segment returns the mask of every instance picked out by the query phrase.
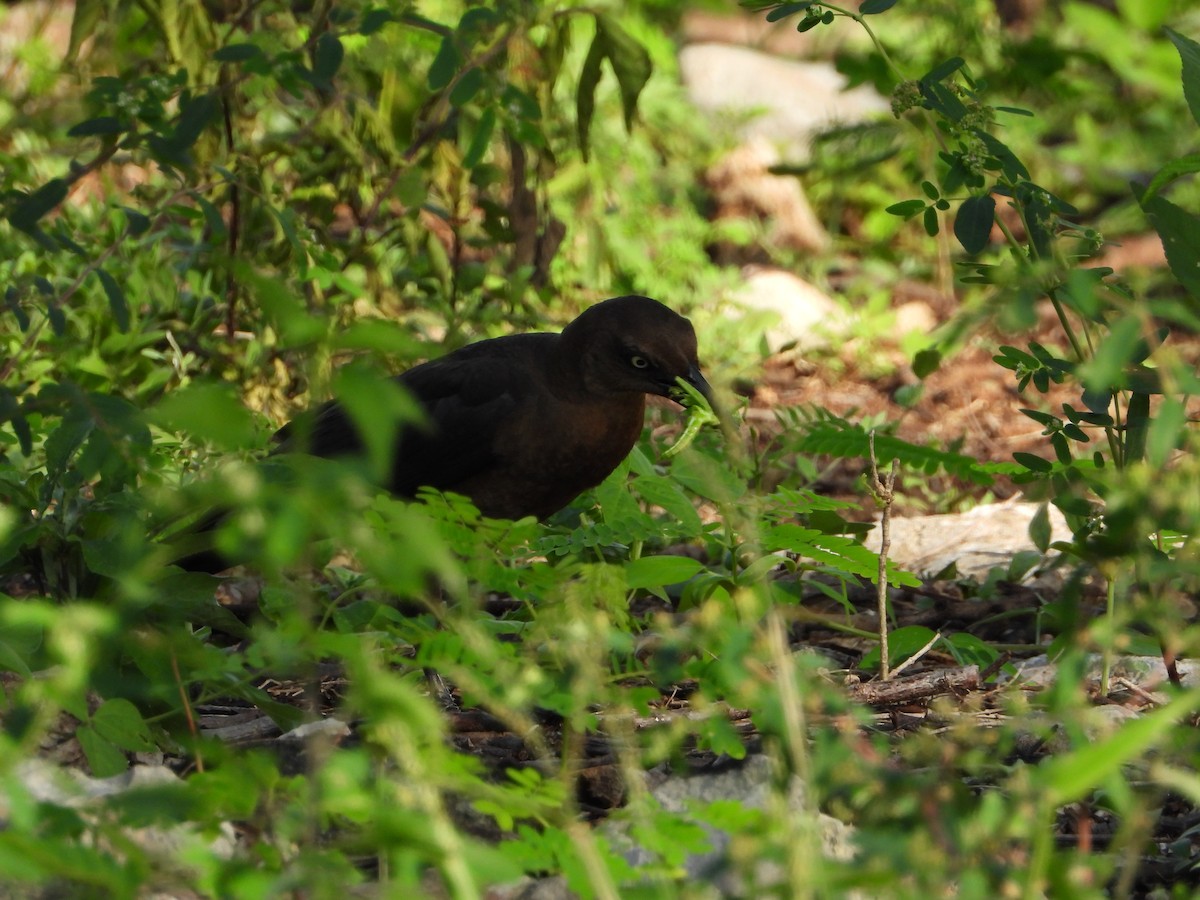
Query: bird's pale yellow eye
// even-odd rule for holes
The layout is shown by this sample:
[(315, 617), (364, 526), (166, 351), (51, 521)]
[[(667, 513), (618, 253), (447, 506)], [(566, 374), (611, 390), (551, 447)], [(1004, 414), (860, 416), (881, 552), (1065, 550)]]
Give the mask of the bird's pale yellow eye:
[(635, 355), (630, 358), (630, 364), (637, 369), (645, 369), (649, 367), (649, 362), (642, 356)]

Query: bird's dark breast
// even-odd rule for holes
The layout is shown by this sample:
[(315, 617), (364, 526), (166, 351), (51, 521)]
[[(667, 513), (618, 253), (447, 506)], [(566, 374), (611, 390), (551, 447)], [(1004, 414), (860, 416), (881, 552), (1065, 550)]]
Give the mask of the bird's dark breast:
[(516, 416), (512, 426), (499, 434), (495, 447), (495, 468), (484, 477), (469, 480), (452, 489), (471, 497), (484, 515), (503, 518), (518, 518), (531, 515), (543, 520), (564, 507), (584, 491), (599, 484), (624, 460), (640, 436), (644, 415), (644, 396), (629, 395), (590, 404), (588, 413), (578, 403), (568, 408), (553, 400), (538, 405), (538, 409)]

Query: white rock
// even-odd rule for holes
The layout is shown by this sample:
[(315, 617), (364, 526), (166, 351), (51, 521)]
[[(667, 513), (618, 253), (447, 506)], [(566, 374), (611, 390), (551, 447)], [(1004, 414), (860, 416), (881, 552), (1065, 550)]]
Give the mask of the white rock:
[(769, 351), (774, 354), (789, 346), (803, 351), (826, 345), (845, 331), (851, 318), (838, 303), (814, 286), (785, 270), (756, 267), (748, 267), (745, 273), (745, 283), (728, 298), (734, 306), (745, 312), (767, 312), (774, 317), (764, 330)]
[(799, 162), (807, 159), (812, 135), (832, 126), (860, 123), (890, 112), (890, 102), (865, 84), (846, 91), (847, 80), (828, 62), (803, 62), (781, 59), (746, 48), (714, 43), (700, 43), (687, 46), (680, 52), (681, 74), (693, 105), (711, 113), (742, 114), (748, 119), (739, 129), (744, 136), (761, 135), (784, 146), (788, 161)]

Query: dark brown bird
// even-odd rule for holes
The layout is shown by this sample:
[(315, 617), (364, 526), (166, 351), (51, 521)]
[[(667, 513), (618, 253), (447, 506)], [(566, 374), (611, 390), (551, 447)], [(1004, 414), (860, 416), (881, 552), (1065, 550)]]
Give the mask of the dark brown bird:
[[(412, 497), (421, 485), (465, 495), (488, 517), (515, 519), (532, 515), (542, 520), (561, 509), (582, 492), (602, 482), (626, 457), (642, 432), (646, 394), (670, 397), (678, 390), (676, 379), (681, 377), (708, 398), (711, 391), (698, 366), (696, 336), (689, 321), (653, 299), (640, 296), (624, 296), (597, 303), (578, 316), (560, 334), (532, 333), (483, 340), (406, 371), (395, 379), (421, 404), (428, 422), (404, 428), (399, 436), (387, 488), (400, 497)], [(282, 449), (332, 458), (364, 454), (364, 443), (352, 419), (336, 401), (318, 408), (308, 426), (287, 425), (277, 433)], [(211, 554), (198, 554), (180, 563), (185, 568), (214, 571)]]

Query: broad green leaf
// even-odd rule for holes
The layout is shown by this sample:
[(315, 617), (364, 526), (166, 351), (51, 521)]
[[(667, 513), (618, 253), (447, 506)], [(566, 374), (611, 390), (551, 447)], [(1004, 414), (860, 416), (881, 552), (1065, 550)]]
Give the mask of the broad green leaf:
[(1172, 454), (1182, 443), (1182, 437), (1188, 421), (1186, 407), (1179, 397), (1169, 395), (1164, 397), (1149, 426), (1146, 442), (1146, 461), (1156, 469), (1160, 469), (1167, 464)]
[(1200, 218), (1178, 206), (1161, 196), (1155, 196), (1141, 201), (1141, 205), (1162, 240), (1171, 272), (1188, 292), (1194, 302), (1200, 302)]
[(50, 433), (45, 442), (46, 465), (48, 474), (57, 477), (67, 470), (70, 459), (88, 437), (95, 426), (95, 422), (86, 412), (80, 403), (73, 406), (61, 419), (57, 427)]
[(814, 0), (801, 0), (801, 2), (790, 2), (781, 4), (768, 12), (765, 18), (767, 22), (775, 22), (791, 16), (807, 9), (811, 6)]
[(971, 133), (983, 142), (989, 154), (995, 157), (1002, 173), (1011, 182), (1028, 181), (1030, 174), (1026, 168), (1007, 145), (988, 132), (980, 129), (974, 129)]
[(449, 97), (452, 106), (458, 108), (470, 102), (478, 93), (484, 83), (484, 76), (482, 70), (477, 66), (471, 68), (462, 75), (451, 91)]
[(366, 350), (404, 359), (414, 359), (421, 356), (429, 356), (430, 347), (414, 335), (410, 326), (393, 320), (373, 318), (359, 318), (334, 335), (330, 347), (340, 350)]
[(944, 637), (940, 643), (949, 648), (956, 661), (961, 665), (974, 665), (982, 667), (988, 666), (998, 658), (999, 654), (991, 645), (974, 635), (966, 632), (958, 632)]
[[(892, 631), (888, 636), (890, 665), (894, 667), (922, 649), (934, 638), (936, 633), (930, 628), (923, 626), (905, 626)], [(878, 668), (881, 657), (880, 648), (877, 646), (864, 656), (859, 665), (864, 669)]]
[(875, 15), (885, 12), (894, 6), (899, 0), (864, 0), (859, 9), (860, 15)]
[(340, 39), (335, 35), (329, 32), (323, 32), (317, 41), (314, 53), (313, 74), (318, 81), (330, 84), (343, 62), (345, 51)]
[(954, 234), (966, 251), (971, 254), (977, 254), (987, 246), (993, 224), (995, 209), (995, 201), (991, 194), (970, 197), (961, 204), (954, 223)]
[(1170, 40), (1175, 44), (1182, 62), (1182, 78), (1184, 95), (1195, 121), (1200, 125), (1200, 44), (1170, 28), (1166, 28), (1165, 31)]
[(658, 589), (685, 581), (704, 570), (703, 564), (689, 557), (663, 555), (645, 557), (627, 562), (624, 567), (628, 590), (647, 589)]
[(354, 361), (340, 368), (333, 379), (334, 393), (350, 416), (365, 445), (368, 464), (373, 478), (382, 485), (389, 480), (394, 463), (397, 438), (402, 426), (423, 420), (422, 409), (409, 392), (396, 381), (382, 377), (377, 369), (360, 361)]
[(108, 11), (108, 5), (106, 0), (76, 0), (71, 25), (66, 61), (73, 63), (77, 60), (79, 51), (85, 41), (96, 34), (97, 27)]
[(496, 122), (496, 113), (494, 108), (489, 106), (482, 113), (463, 159), (463, 166), (468, 169), (473, 169), (482, 161), (484, 154), (490, 145)]
[(462, 61), (461, 56), (455, 44), (455, 37), (451, 34), (444, 37), (437, 53), (429, 69), (427, 81), (429, 89), (433, 91), (440, 91), (449, 84)]
[(675, 458), (671, 467), (671, 477), (688, 489), (701, 496), (719, 503), (726, 503), (735, 501), (746, 493), (747, 486), (727, 465), (723, 465), (711, 457), (689, 448)]
[(209, 235), (210, 242), (218, 243), (225, 240), (227, 236), (227, 227), (223, 217), (217, 207), (198, 192), (194, 192), (191, 196), (202, 212)]
[(930, 109), (940, 113), (953, 122), (960, 122), (967, 114), (967, 108), (960, 98), (949, 88), (939, 81), (929, 82), (921, 81), (919, 85), (920, 91)]
[(103, 269), (99, 268), (94, 271), (102, 285), (115, 321), (119, 330), (123, 333), (129, 332), (130, 321), (128, 304), (123, 291), (112, 276)]
[(264, 56), (262, 49), (253, 43), (235, 43), (218, 49), (213, 55), (214, 60), (220, 62), (239, 62)]
[(177, 153), (182, 153), (190, 149), (217, 114), (219, 106), (216, 94), (211, 92), (194, 96), (181, 107), (179, 118), (169, 140), (170, 147)]
[(930, 83), (943, 81), (948, 77), (953, 74), (965, 65), (964, 59), (960, 57), (952, 57), (932, 69), (921, 78), (921, 81)]
[(216, 382), (197, 382), (167, 394), (150, 412), (151, 421), (168, 432), (180, 432), (223, 449), (234, 450), (251, 447), (256, 444), (257, 431), (253, 417), (230, 385)]
[(691, 501), (677, 484), (662, 476), (654, 475), (641, 475), (633, 483), (633, 488), (641, 497), (652, 505), (659, 506), (681, 523), (688, 533), (699, 535), (703, 527), (700, 517)]
[(1145, 457), (1147, 439), (1150, 422), (1150, 395), (1143, 392), (1135, 391), (1130, 394), (1126, 412), (1126, 429), (1124, 437), (1125, 450), (1124, 455), (1126, 463), (1140, 461)]
[(1091, 359), (1080, 365), (1077, 371), (1078, 376), (1088, 389), (1095, 392), (1104, 392), (1124, 388), (1128, 382), (1126, 370), (1133, 360), (1141, 342), (1142, 324), (1139, 316), (1131, 314), (1122, 318), (1109, 328), (1108, 334), (1099, 346)]
[(927, 234), (931, 237), (936, 236), (939, 232), (939, 223), (936, 209), (932, 205), (925, 209), (923, 217), (923, 226)]
[(28, 233), (34, 230), (38, 221), (66, 198), (68, 191), (68, 184), (63, 178), (54, 178), (17, 202), (7, 218), (13, 226)]
[(376, 7), (367, 11), (363, 16), (359, 28), (360, 33), (366, 35), (373, 34), (389, 23), (396, 20), (395, 15), (388, 9)]
[(137, 237), (146, 233), (150, 228), (152, 223), (149, 217), (137, 210), (122, 206), (121, 209), (125, 214), (127, 219), (127, 228), (130, 236)]
[(126, 125), (120, 120), (112, 116), (102, 116), (83, 121), (69, 129), (68, 136), (75, 137), (120, 134), (126, 130)]
[(1029, 537), (1036, 548), (1043, 553), (1047, 552), (1051, 543), (1052, 532), (1047, 503), (1042, 502), (1031, 519), (1028, 529)]
[(1182, 176), (1200, 172), (1200, 153), (1193, 153), (1171, 160), (1158, 171), (1147, 186), (1141, 196), (1143, 205), (1149, 199), (1155, 196), (1168, 184)]
[(597, 33), (604, 35), (607, 55), (619, 85), (626, 129), (630, 129), (636, 114), (638, 97), (652, 74), (652, 62), (646, 49), (623, 29), (612, 16), (599, 12), (596, 17)]
[(106, 701), (91, 715), (90, 723), (100, 737), (129, 752), (150, 752), (156, 749), (150, 730), (135, 706), (128, 700), (121, 698), (115, 698)]
[(890, 214), (905, 218), (910, 218), (926, 208), (926, 202), (919, 199), (911, 199), (893, 204), (887, 207), (885, 211)]
[(1031, 454), (1022, 452), (1013, 452), (1013, 458), (1020, 464), (1031, 471), (1043, 473), (1050, 472), (1053, 468), (1053, 464), (1047, 460)]
[(927, 348), (917, 352), (913, 358), (912, 367), (916, 377), (923, 380), (939, 369), (942, 358), (940, 351), (933, 348)]
[(602, 32), (597, 28), (580, 72), (576, 96), (577, 135), (581, 152), (585, 161), (588, 159), (589, 133), (595, 106), (595, 92), (601, 76), (601, 65), (606, 53), (606, 43)]
[(1111, 736), (1087, 744), (1074, 751), (1051, 758), (1035, 769), (1035, 777), (1040, 785), (1048, 806), (1053, 808), (1084, 798), (1123, 766), (1145, 756), (1155, 745), (1164, 740), (1175, 730), (1180, 720), (1200, 707), (1200, 690), (1193, 688), (1160, 707), (1126, 722)]
[(105, 778), (121, 774), (128, 769), (128, 760), (125, 754), (111, 742), (101, 737), (94, 728), (85, 725), (78, 728), (75, 735), (88, 761), (92, 774), (98, 778)]

